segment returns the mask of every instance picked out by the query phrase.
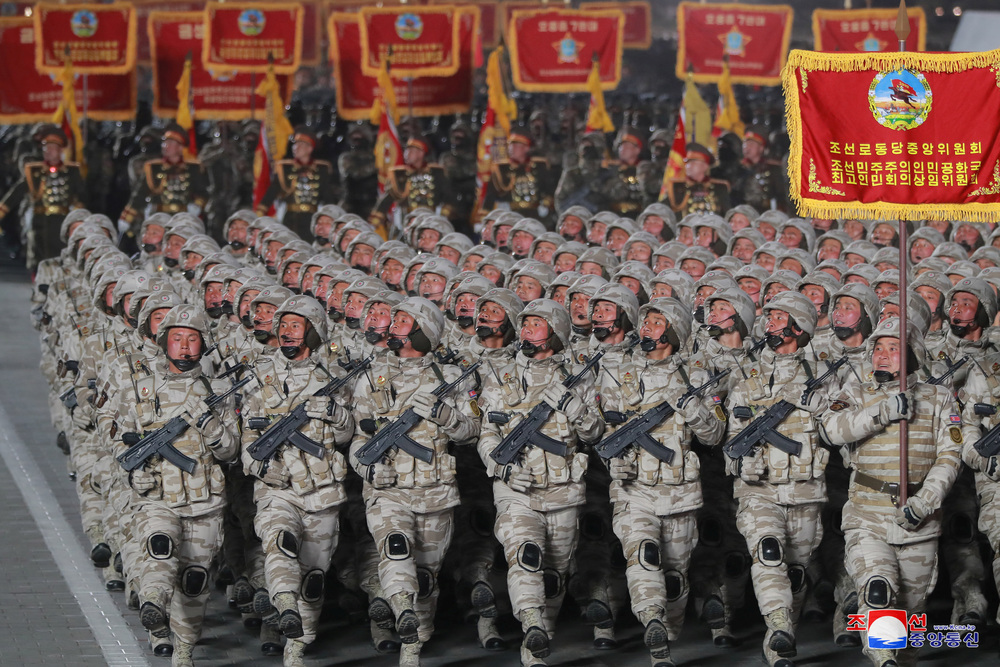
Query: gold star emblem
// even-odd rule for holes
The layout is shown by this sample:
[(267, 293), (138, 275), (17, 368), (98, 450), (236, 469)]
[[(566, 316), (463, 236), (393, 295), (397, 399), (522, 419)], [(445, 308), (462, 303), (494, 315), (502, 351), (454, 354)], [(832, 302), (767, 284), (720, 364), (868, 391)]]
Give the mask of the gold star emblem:
[(752, 38), (744, 33), (740, 32), (736, 26), (733, 26), (729, 32), (718, 36), (723, 45), (724, 54), (730, 56), (737, 56), (741, 57), (745, 56), (746, 46)]
[(552, 44), (558, 55), (557, 62), (561, 64), (565, 63), (580, 64), (580, 53), (584, 43), (573, 38), (573, 37), (568, 31), (561, 40), (556, 41)]

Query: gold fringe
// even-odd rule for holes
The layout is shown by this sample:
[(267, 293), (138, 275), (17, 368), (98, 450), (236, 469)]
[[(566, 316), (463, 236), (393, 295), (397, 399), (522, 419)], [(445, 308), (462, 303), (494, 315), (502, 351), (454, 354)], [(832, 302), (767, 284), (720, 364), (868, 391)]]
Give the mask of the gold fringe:
[(790, 52), (782, 77), (784, 81), (791, 69), (800, 68), (813, 71), (854, 72), (870, 70), (875, 71), (894, 71), (905, 68), (916, 69), (927, 72), (948, 73), (962, 72), (969, 69), (991, 67), (1000, 63), (1000, 49), (992, 51), (973, 53), (874, 52), (854, 53), (825, 53), (802, 50), (794, 50)]
[(1000, 208), (996, 204), (974, 203), (961, 205), (953, 204), (926, 204), (914, 205), (906, 204), (845, 202), (841, 203), (802, 198), (792, 193), (799, 214), (803, 217), (817, 217), (827, 219), (843, 219), (876, 220), (894, 219), (914, 221), (933, 220), (960, 220), (972, 222), (993, 223), (1000, 223)]
[[(812, 27), (815, 51), (823, 51), (828, 45), (822, 44), (822, 22), (874, 20), (889, 20), (895, 22), (899, 11), (895, 8), (887, 9), (865, 9), (849, 10), (827, 9), (814, 9), (812, 15)], [(906, 12), (908, 19), (918, 18), (917, 51), (924, 52), (926, 47), (927, 18), (922, 7), (907, 8)]]

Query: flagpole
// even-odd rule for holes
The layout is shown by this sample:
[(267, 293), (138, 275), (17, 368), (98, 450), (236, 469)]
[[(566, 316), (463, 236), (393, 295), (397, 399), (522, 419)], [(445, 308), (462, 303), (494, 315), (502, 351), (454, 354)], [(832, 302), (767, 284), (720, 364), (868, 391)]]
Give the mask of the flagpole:
[[(900, 393), (907, 392), (907, 301), (907, 224), (905, 220), (899, 219), (899, 257), (900, 331), (899, 335), (900, 357)], [(898, 507), (904, 507), (908, 498), (908, 421), (904, 418), (900, 423)], [(906, 40), (910, 32), (909, 21), (906, 12), (905, 0), (900, 0), (895, 29), (898, 40), (898, 49), (901, 53), (906, 50)]]
[[(85, 71), (83, 75), (83, 97), (82, 120), (82, 126), (81, 130), (82, 140), (85, 149), (88, 139), (88, 125), (87, 121), (88, 109), (88, 75)], [(81, 155), (83, 155), (83, 149), (81, 149)]]

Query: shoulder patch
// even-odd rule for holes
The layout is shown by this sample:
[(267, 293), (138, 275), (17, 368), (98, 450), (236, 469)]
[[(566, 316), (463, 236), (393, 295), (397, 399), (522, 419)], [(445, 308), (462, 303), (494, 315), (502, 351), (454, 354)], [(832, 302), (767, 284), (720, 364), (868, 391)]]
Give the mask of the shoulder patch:
[(963, 440), (961, 429), (955, 426), (951, 426), (949, 429), (949, 434), (951, 439), (953, 443), (958, 444), (962, 444)]

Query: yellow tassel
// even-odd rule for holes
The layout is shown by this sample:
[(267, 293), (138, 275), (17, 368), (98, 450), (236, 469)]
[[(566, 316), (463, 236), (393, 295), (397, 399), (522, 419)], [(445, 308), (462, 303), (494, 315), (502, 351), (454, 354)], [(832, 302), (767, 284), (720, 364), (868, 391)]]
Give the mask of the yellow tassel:
[(797, 68), (816, 71), (853, 72), (870, 70), (883, 71), (894, 71), (905, 68), (940, 73), (952, 73), (965, 71), (969, 69), (991, 67), (1000, 63), (1000, 49), (991, 51), (975, 53), (956, 53), (884, 52), (846, 53), (830, 53), (799, 50), (791, 51), (782, 74), (782, 80), (786, 83), (790, 72)]

